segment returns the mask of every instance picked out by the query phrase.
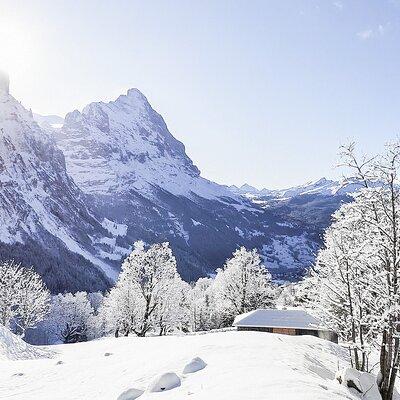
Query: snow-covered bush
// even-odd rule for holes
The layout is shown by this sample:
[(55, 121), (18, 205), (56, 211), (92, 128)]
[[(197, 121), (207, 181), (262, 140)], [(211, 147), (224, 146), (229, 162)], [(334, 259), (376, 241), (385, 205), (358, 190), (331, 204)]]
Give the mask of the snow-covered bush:
[(199, 357), (195, 357), (188, 363), (184, 366), (182, 373), (185, 374), (194, 373), (203, 369), (208, 365)]
[(255, 249), (249, 251), (242, 247), (233, 253), (232, 258), (227, 261), (223, 268), (217, 270), (217, 275), (213, 284), (218, 305), (225, 314), (226, 318), (226, 323), (230, 324), (235, 316), (259, 308), (274, 307), (275, 289), (271, 282), (271, 276), (265, 267), (263, 266), (259, 255)]
[(52, 301), (51, 310), (47, 324), (49, 330), (60, 340), (64, 343), (74, 343), (84, 341), (96, 335), (96, 318), (94, 315), (94, 310), (90, 303), (86, 292), (78, 292), (74, 294), (70, 293), (63, 294), (59, 294), (53, 297)]
[(0, 323), (6, 327), (11, 329), (16, 333), (24, 337), (26, 330), (31, 328), (35, 328), (38, 323), (43, 320), (49, 310), (50, 298), (50, 294), (39, 275), (31, 268), (25, 268), (20, 265), (13, 262), (4, 262), (0, 264)]
[(168, 372), (166, 373), (165, 373), (155, 377), (151, 383), (150, 381), (149, 387), (148, 385), (147, 391), (151, 393), (156, 392), (161, 392), (173, 389), (180, 386), (181, 384), (181, 380), (177, 374), (173, 372)]

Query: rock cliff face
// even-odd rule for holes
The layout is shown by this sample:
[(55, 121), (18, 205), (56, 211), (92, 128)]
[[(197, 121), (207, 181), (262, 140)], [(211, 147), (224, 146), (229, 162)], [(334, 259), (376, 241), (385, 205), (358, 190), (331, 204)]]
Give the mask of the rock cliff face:
[(40, 272), (51, 289), (57, 291), (67, 288), (76, 290), (85, 288), (102, 289), (106, 287), (109, 281), (105, 275), (114, 276), (115, 272), (112, 266), (97, 258), (96, 238), (107, 236), (107, 232), (86, 207), (83, 194), (66, 173), (65, 161), (62, 152), (55, 146), (54, 139), (48, 136), (33, 119), (32, 114), (9, 94), (6, 85), (0, 91), (0, 254), (2, 260), (12, 258), (34, 266)]

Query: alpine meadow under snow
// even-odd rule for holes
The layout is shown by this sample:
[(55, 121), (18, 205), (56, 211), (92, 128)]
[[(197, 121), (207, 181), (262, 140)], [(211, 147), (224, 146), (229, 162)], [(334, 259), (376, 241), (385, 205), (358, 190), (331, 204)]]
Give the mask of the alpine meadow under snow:
[[(338, 367), (343, 368), (349, 365), (346, 351), (337, 345), (312, 337), (295, 337), (255, 332), (226, 332), (184, 336), (152, 337), (146, 338), (134, 337), (108, 338), (85, 343), (51, 346), (51, 350), (45, 349), (32, 360), (33, 349), (16, 349), (12, 358), (1, 352), (1, 346), (5, 338), (0, 332), (0, 398), (13, 398), (29, 400), (79, 400), (86, 399), (111, 400), (156, 399), (163, 400), (196, 399), (202, 400), (219, 399), (240, 400), (244, 399), (299, 400), (318, 399), (322, 400), (361, 399), (357, 391), (340, 384), (334, 377)], [(198, 356), (207, 365), (195, 372), (184, 372), (185, 366)], [(162, 374), (175, 373), (178, 380), (160, 382), (168, 389), (157, 390)], [(364, 391), (371, 387), (369, 377), (367, 373), (362, 380)], [(363, 399), (376, 400), (376, 387)], [(17, 347), (19, 341), (9, 339), (9, 345)]]

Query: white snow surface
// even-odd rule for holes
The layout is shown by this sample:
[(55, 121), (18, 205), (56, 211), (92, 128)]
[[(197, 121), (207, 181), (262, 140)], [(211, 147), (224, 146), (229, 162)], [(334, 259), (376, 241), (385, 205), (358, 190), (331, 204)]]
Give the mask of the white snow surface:
[[(138, 399), (177, 400), (183, 399), (206, 400), (244, 400), (307, 400), (314, 399), (323, 400), (360, 399), (353, 392), (334, 379), (337, 368), (348, 368), (347, 352), (336, 344), (309, 336), (296, 337), (257, 332), (242, 332), (231, 331), (199, 335), (140, 338), (136, 337), (108, 338), (85, 343), (52, 346), (57, 354), (55, 359), (0, 361), (0, 398), (32, 400), (80, 400), (84, 399), (117, 400), (122, 393), (127, 393), (121, 398), (128, 399), (129, 391), (133, 394), (145, 391)], [(155, 377), (173, 371), (181, 380), (181, 386), (159, 393), (151, 393), (146, 390)], [(182, 369), (195, 356), (201, 357), (207, 364), (205, 368), (190, 374), (182, 374)], [(107, 358), (104, 353), (113, 353)]]
[[(17, 360), (22, 360), (44, 358), (50, 358), (55, 354), (51, 351), (43, 347), (39, 347), (30, 345), (25, 342), (19, 337), (14, 334), (4, 327), (5, 326), (0, 325), (0, 366), (4, 361)], [(0, 377), (2, 377), (1, 373)]]

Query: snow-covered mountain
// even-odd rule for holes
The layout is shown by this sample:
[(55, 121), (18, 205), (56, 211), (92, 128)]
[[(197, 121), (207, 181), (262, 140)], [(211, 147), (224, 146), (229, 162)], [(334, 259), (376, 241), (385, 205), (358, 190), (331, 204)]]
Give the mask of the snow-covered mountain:
[[(55, 137), (66, 158), (67, 170), (79, 187), (87, 194), (90, 205), (103, 218), (127, 226), (127, 235), (116, 244), (127, 249), (134, 240), (142, 239), (149, 242), (164, 240), (170, 241), (178, 257), (181, 273), (189, 280), (210, 272), (224, 261), (243, 239), (244, 233), (255, 228), (248, 229), (243, 225), (249, 225), (247, 214), (264, 213), (247, 199), (230, 191), (226, 186), (219, 185), (201, 177), (199, 170), (187, 155), (183, 144), (172, 136), (161, 116), (153, 110), (146, 98), (136, 89), (132, 89), (109, 103), (92, 103), (85, 107), (82, 112), (75, 111), (67, 115), (62, 129), (54, 132)], [(115, 244), (109, 248), (108, 254), (104, 253), (105, 258), (114, 257)]]
[(356, 184), (346, 185), (339, 181), (331, 180), (324, 178), (322, 178), (315, 181), (311, 181), (299, 186), (283, 189), (266, 189), (268, 188), (259, 189), (247, 184), (238, 187), (234, 185), (230, 186), (229, 188), (232, 192), (247, 196), (247, 197), (251, 198), (263, 196), (267, 196), (271, 198), (280, 199), (286, 199), (298, 196), (314, 194), (324, 196), (346, 195), (355, 191), (361, 186)]
[(54, 139), (46, 134), (34, 120), (32, 114), (8, 93), (8, 82), (3, 79), (0, 84), (0, 260), (12, 258), (34, 266), (41, 274), (51, 289), (55, 291), (62, 290), (67, 287), (73, 289), (91, 288), (104, 289), (110, 283), (104, 273), (111, 277), (115, 275), (113, 267), (96, 256), (99, 250), (94, 246), (97, 237), (112, 236), (92, 215), (87, 208), (84, 196), (66, 172), (65, 161), (62, 152), (55, 146)]
[(144, 95), (136, 89), (130, 89), (127, 93), (108, 103), (92, 103), (85, 107), (82, 112), (74, 111), (66, 116), (64, 125), (57, 137), (58, 143), (66, 156), (68, 172), (73, 176), (77, 184), (87, 193), (108, 195), (123, 194), (133, 190), (138, 191), (147, 198), (157, 199), (157, 187), (176, 195), (190, 196), (197, 195), (207, 198), (212, 198), (231, 195), (226, 188), (200, 177), (200, 172), (186, 154), (184, 145), (171, 135), (162, 117), (152, 109)]
[(13, 258), (33, 266), (41, 273), (52, 290), (103, 289), (117, 273), (120, 264), (135, 240), (151, 242), (169, 241), (177, 258), (179, 272), (188, 281), (214, 272), (238, 246), (257, 247), (263, 255), (265, 263), (277, 278), (294, 278), (312, 263), (321, 242), (321, 234), (329, 223), (330, 215), (347, 198), (333, 181), (324, 180), (284, 191), (258, 190), (249, 185), (239, 188), (223, 186), (205, 179), (186, 153), (184, 145), (173, 137), (162, 118), (136, 88), (110, 102), (91, 103), (82, 110), (69, 113), (64, 120), (55, 116), (33, 115), (8, 93), (8, 81), (3, 79), (0, 101), (0, 259)]
[[(99, 216), (127, 227), (127, 234), (117, 242), (119, 247), (126, 248), (135, 240), (142, 239), (149, 242), (168, 240), (177, 255), (180, 272), (188, 280), (213, 272), (215, 268), (221, 265), (234, 249), (241, 245), (259, 248), (264, 255), (267, 266), (290, 274), (311, 264), (319, 246), (321, 229), (315, 229), (314, 224), (293, 219), (281, 212), (281, 208), (273, 207), (275, 198), (284, 198), (283, 194), (264, 189), (255, 196), (255, 189), (248, 185), (239, 189), (216, 184), (201, 177), (199, 170), (187, 155), (183, 144), (171, 135), (163, 119), (151, 106), (143, 94), (136, 89), (129, 89), (126, 95), (119, 96), (115, 101), (91, 103), (80, 112), (75, 111), (67, 115), (62, 129), (54, 131), (58, 146), (62, 149), (66, 158), (67, 170), (81, 189), (87, 194), (90, 205)], [(295, 196), (312, 191), (312, 187), (330, 186), (322, 182), (287, 192), (287, 196)], [(110, 246), (104, 257), (114, 257), (114, 247)], [(258, 196), (265, 196), (269, 198), (258, 201)], [(249, 190), (253, 191), (253, 196), (246, 196)]]

